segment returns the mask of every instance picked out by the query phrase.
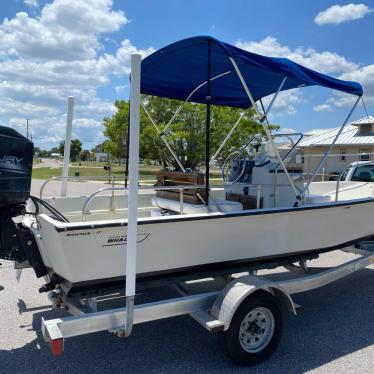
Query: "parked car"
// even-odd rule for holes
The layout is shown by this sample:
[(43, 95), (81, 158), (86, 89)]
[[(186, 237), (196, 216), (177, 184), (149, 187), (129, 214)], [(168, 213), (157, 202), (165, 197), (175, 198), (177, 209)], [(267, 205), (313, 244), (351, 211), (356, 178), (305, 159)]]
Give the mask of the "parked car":
[[(358, 161), (350, 164), (348, 168), (346, 168), (341, 176), (340, 181), (351, 181), (370, 182), (374, 182), (374, 161)], [(330, 182), (331, 181), (339, 179), (339, 175), (329, 177)]]

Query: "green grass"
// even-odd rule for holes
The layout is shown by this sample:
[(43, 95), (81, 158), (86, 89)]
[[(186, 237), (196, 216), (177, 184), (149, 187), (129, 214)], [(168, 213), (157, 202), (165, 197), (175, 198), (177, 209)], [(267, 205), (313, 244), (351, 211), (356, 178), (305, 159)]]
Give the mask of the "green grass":
[[(75, 173), (79, 172), (79, 175), (83, 177), (99, 177), (99, 179), (103, 179), (105, 177), (109, 177), (108, 171), (104, 170), (103, 168), (91, 167), (79, 167), (75, 166), (69, 168), (69, 176), (75, 176)], [(41, 168), (34, 168), (32, 174), (32, 178), (39, 179), (48, 179), (54, 177), (61, 176), (62, 172), (62, 168), (51, 168), (43, 167)], [(119, 179), (124, 179), (125, 174), (123, 169), (113, 169), (111, 175), (115, 176)], [(141, 179), (154, 179), (155, 173), (147, 170), (143, 173), (141, 170), (140, 175)]]
[[(87, 166), (82, 164), (81, 166), (73, 166), (69, 168), (69, 176), (75, 176), (75, 172), (79, 172), (80, 176), (85, 177), (92, 177), (93, 181), (96, 177), (100, 177), (97, 179), (103, 180), (104, 177), (108, 177), (108, 171), (104, 170), (103, 166), (91, 166), (93, 165)], [(41, 179), (45, 180), (52, 177), (56, 177), (61, 176), (62, 172), (62, 168), (57, 168), (41, 167), (39, 168), (34, 168), (32, 174), (32, 178), (37, 179)], [(158, 166), (151, 166), (139, 165), (140, 180), (144, 180), (155, 181), (157, 172), (161, 168)], [(124, 166), (120, 167), (112, 167), (112, 175), (116, 176), (117, 180), (124, 180)], [(213, 177), (212, 184), (220, 184), (220, 173), (218, 169), (213, 171), (210, 175), (211, 179)]]

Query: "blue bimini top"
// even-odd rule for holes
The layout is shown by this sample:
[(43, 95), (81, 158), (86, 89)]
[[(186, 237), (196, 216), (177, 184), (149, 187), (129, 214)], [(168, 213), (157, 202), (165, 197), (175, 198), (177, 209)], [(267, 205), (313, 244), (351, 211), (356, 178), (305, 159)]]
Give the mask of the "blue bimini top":
[(209, 48), (211, 52), (211, 104), (234, 107), (249, 108), (251, 104), (230, 59), (234, 59), (255, 101), (276, 92), (284, 78), (287, 77), (281, 91), (302, 87), (316, 85), (359, 96), (363, 94), (362, 86), (356, 82), (340, 80), (312, 70), (285, 58), (267, 57), (243, 50), (208, 36), (198, 36), (173, 43), (155, 52), (144, 59), (141, 68), (141, 93), (184, 101), (191, 95), (189, 101), (199, 103), (206, 103), (209, 54)]

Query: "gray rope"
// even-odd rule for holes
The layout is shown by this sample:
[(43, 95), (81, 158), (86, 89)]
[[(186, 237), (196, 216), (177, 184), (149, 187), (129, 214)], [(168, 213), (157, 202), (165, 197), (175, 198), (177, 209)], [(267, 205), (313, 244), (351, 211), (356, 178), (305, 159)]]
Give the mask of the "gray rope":
[(369, 116), (366, 105), (363, 99), (363, 96), (361, 96), (361, 100), (365, 111), (366, 112), (366, 116), (369, 117)]

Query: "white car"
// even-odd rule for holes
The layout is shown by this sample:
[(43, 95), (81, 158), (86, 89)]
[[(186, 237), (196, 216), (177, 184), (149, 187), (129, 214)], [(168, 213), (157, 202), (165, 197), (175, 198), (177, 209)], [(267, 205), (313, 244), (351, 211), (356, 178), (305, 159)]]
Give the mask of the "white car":
[(350, 164), (349, 167), (345, 170), (341, 176), (341, 181), (351, 181), (370, 182), (374, 182), (374, 161), (358, 161)]

